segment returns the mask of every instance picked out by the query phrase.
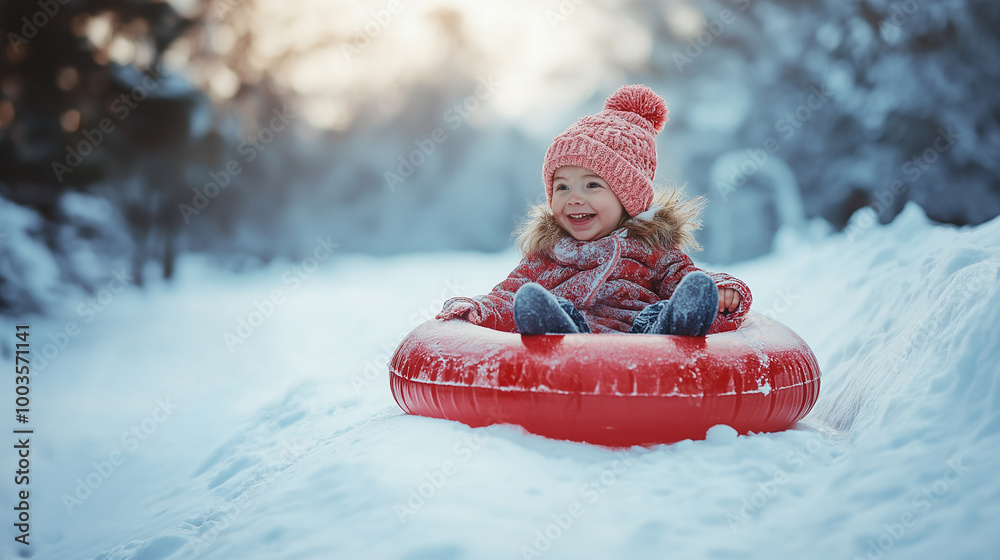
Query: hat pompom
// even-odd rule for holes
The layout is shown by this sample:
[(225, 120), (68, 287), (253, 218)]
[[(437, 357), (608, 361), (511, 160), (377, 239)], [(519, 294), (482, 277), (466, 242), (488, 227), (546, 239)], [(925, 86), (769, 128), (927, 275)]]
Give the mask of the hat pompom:
[(605, 110), (631, 112), (639, 115), (649, 122), (655, 132), (660, 132), (668, 118), (668, 109), (664, 100), (649, 88), (643, 85), (627, 85), (620, 88), (606, 99), (604, 106)]

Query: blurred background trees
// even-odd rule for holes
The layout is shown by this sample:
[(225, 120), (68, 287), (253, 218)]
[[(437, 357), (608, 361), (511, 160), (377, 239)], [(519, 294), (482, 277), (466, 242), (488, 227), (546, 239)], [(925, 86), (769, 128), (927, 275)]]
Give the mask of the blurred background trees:
[(274, 0), (28, 0), (2, 3), (0, 21), (5, 46), (0, 60), (0, 312), (38, 311), (67, 287), (96, 288), (121, 266), (141, 284), (153, 277), (172, 278), (184, 254), (199, 254), (236, 270), (309, 252), (318, 236), (332, 236), (344, 251), (383, 253), (441, 250), (502, 250), (527, 204), (542, 198), (538, 173), (548, 141), (578, 117), (599, 110), (604, 98), (623, 82), (644, 82), (665, 96), (672, 117), (659, 139), (659, 181), (685, 184), (689, 193), (709, 196), (701, 258), (720, 263), (766, 254), (779, 227), (802, 229), (810, 218), (822, 218), (839, 230), (858, 208), (871, 204), (884, 223), (913, 199), (935, 220), (957, 224), (980, 223), (1000, 214), (1000, 99), (992, 92), (1000, 75), (1000, 6), (987, 0), (667, 0), (582, 0), (463, 3), (456, 1), (311, 1), (292, 5)]

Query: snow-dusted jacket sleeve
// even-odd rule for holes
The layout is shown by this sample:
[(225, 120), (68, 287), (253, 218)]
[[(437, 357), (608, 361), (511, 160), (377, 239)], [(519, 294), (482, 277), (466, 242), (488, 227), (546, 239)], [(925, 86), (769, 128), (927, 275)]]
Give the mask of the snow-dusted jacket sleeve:
[(727, 314), (718, 314), (710, 329), (709, 334), (731, 331), (737, 329), (743, 322), (752, 304), (752, 295), (748, 286), (742, 281), (726, 273), (703, 271), (694, 265), (693, 261), (686, 255), (678, 251), (677, 259), (670, 264), (658, 292), (658, 296), (662, 299), (669, 299), (685, 275), (695, 271), (705, 272), (715, 281), (719, 288), (730, 288), (736, 290), (740, 296), (740, 302), (736, 310)]
[(533, 255), (524, 258), (505, 280), (499, 284), (487, 295), (472, 297), (457, 297), (449, 299), (444, 303), (442, 311), (437, 317), (443, 319), (462, 318), (471, 323), (496, 330), (508, 332), (517, 332), (513, 314), (513, 303), (514, 295), (520, 287), (529, 282), (538, 281), (538, 272), (546, 269), (540, 255)]

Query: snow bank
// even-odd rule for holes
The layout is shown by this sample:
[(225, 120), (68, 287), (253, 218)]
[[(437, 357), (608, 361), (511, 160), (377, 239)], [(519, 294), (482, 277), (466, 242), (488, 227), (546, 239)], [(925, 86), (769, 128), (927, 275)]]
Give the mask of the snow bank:
[[(457, 423), (403, 415), (389, 396), (384, 364), (399, 338), (453, 295), (484, 293), (515, 265), (516, 255), (442, 254), (379, 259), (343, 255), (310, 272), (306, 262), (280, 264), (254, 275), (232, 277), (190, 260), (183, 262), (178, 285), (123, 293), (36, 377), (32, 538), (36, 558), (164, 559), (199, 558), (728, 558), (979, 558), (1000, 546), (1000, 477), (998, 392), (1000, 219), (966, 230), (934, 225), (912, 204), (892, 223), (882, 227), (867, 210), (857, 213), (846, 232), (811, 241), (784, 239), (779, 252), (727, 269), (750, 284), (757, 309), (793, 327), (815, 349), (825, 376), (818, 406), (795, 430), (739, 437), (727, 426), (714, 427), (706, 440), (622, 451), (546, 439), (506, 426), (472, 429)], [(34, 343), (42, 345), (64, 320), (33, 321)], [(11, 504), (13, 488), (5, 480), (0, 497)], [(9, 522), (2, 546), (14, 556)], [(226, 332), (244, 342), (227, 345)]]

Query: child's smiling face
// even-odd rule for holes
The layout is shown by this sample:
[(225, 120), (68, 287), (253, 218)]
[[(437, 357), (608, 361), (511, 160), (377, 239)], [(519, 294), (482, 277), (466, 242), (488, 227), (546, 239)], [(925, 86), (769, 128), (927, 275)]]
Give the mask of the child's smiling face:
[(590, 241), (606, 236), (618, 227), (622, 220), (627, 215), (623, 206), (606, 181), (594, 172), (586, 168), (577, 166), (563, 166), (554, 171), (551, 207), (557, 223), (577, 240)]

